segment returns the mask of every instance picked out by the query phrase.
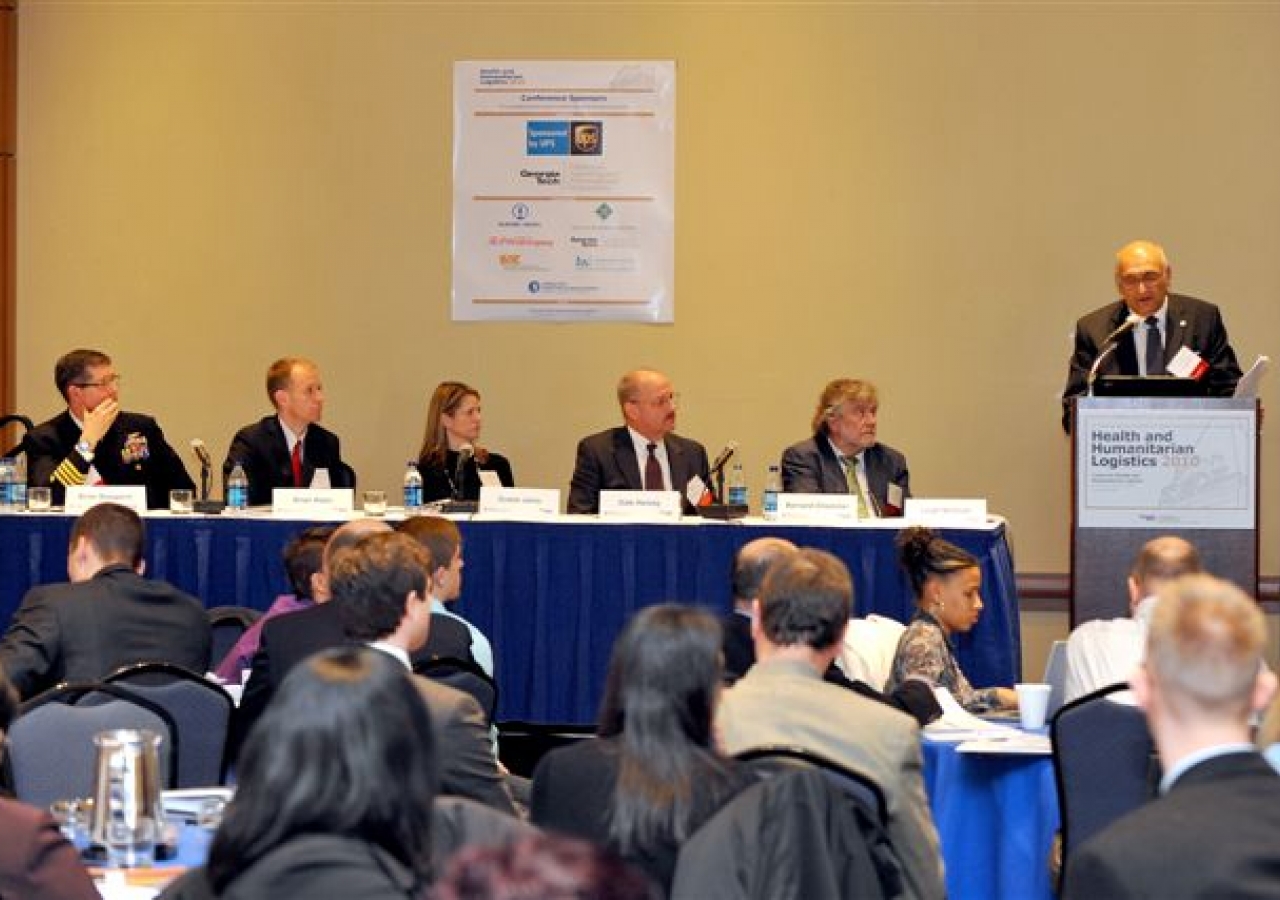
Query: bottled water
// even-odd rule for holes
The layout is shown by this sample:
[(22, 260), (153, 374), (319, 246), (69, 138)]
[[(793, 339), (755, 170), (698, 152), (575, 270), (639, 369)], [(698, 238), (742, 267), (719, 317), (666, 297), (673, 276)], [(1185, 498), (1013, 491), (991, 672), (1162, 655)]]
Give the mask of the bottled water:
[(27, 506), (27, 475), (26, 454), (17, 456), (14, 468), (14, 480), (10, 489), (11, 500), (14, 510), (25, 510)]
[(407, 462), (403, 483), (403, 503), (406, 514), (417, 512), (423, 506), (423, 480), (415, 461), (411, 460)]
[(768, 520), (776, 520), (778, 513), (778, 495), (781, 491), (780, 469), (778, 465), (771, 465), (768, 469), (763, 495), (763, 517)]
[(241, 464), (236, 463), (227, 481), (226, 498), (227, 508), (234, 510), (244, 510), (248, 504), (248, 479)]
[(741, 463), (734, 463), (731, 469), (727, 485), (727, 503), (731, 505), (747, 506), (749, 499), (748, 490), (743, 469)]
[(15, 507), (14, 491), (16, 484), (16, 461), (12, 458), (6, 457), (0, 460), (0, 511), (12, 511)]

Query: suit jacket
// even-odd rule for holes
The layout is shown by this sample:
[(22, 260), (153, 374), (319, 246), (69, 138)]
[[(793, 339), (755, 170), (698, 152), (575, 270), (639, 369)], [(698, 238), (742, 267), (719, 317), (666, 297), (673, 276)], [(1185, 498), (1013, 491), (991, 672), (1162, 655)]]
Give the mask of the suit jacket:
[(54, 474), (65, 461), (82, 476), (93, 466), (107, 485), (143, 485), (146, 489), (148, 508), (168, 508), (170, 489), (194, 489), (194, 484), (177, 454), (167, 442), (159, 425), (149, 416), (122, 411), (97, 445), (92, 462), (87, 461), (74, 449), (82, 431), (67, 410), (33, 429), (24, 438), (30, 486), (51, 486), (53, 503), (58, 506), (65, 502), (65, 482), (53, 479)]
[[(497, 770), (485, 717), (478, 703), (468, 695), (429, 680), (414, 678), (426, 701), (435, 729), (441, 757), (441, 792), (471, 798), (506, 812), (515, 812), (511, 798)], [(304, 610), (275, 617), (266, 623), (237, 715), (235, 744), (237, 752), (291, 668), (317, 651), (349, 644), (336, 603), (332, 601)]]
[[(233, 439), (223, 466), (224, 485), (236, 463), (241, 463), (249, 482), (249, 505), (271, 505), (273, 488), (294, 488), (292, 464), (287, 442), (278, 416), (271, 415), (239, 430)], [(354, 488), (356, 483), (355, 471), (341, 459), (339, 438), (334, 434), (316, 423), (307, 426), (303, 440), (302, 487), (309, 486), (316, 469), (328, 469), (331, 486), (335, 488)]]
[(1257, 752), (1225, 754), (1202, 762), (1183, 773), (1165, 795), (1126, 815), (1086, 842), (1067, 862), (1063, 900), (1120, 897), (1159, 900), (1218, 897), (1243, 900), (1280, 897), (1280, 777)]
[[(448, 450), (443, 463), (433, 463), (425, 457), (419, 458), (417, 466), (423, 479), (423, 502), (453, 499), (454, 489), (454, 479), (458, 465), (459, 455), (457, 451)], [(500, 454), (489, 452), (483, 464), (474, 458), (463, 468), (460, 500), (475, 501), (479, 499), (481, 485), (479, 470), (494, 472), (504, 487), (515, 487), (514, 478), (509, 461)]]
[[(1171, 293), (1167, 295), (1166, 330), (1164, 345), (1166, 365), (1184, 345), (1199, 354), (1210, 367), (1201, 380), (1209, 396), (1230, 396), (1242, 374), (1231, 345), (1218, 306), (1189, 296)], [(1103, 348), (1106, 337), (1122, 324), (1129, 314), (1128, 306), (1118, 300), (1091, 312), (1077, 322), (1067, 381), (1063, 393), (1063, 427), (1070, 431), (1072, 398), (1086, 393), (1088, 373)], [(1098, 375), (1139, 375), (1137, 340), (1142, 329), (1134, 328), (1120, 340), (1112, 354), (1102, 363)]]
[(860, 773), (876, 782), (885, 794), (888, 817), (888, 835), (903, 869), (906, 898), (942, 898), (945, 894), (938, 838), (924, 789), (919, 727), (910, 717), (823, 680), (810, 666), (787, 660), (758, 661), (743, 678), (725, 692), (716, 716), (725, 751), (731, 754), (772, 745), (797, 745)]
[[(628, 428), (621, 426), (586, 437), (579, 442), (567, 507), (567, 513), (597, 513), (599, 509), (599, 494), (601, 490), (643, 490), (643, 480), (633, 443)], [(710, 487), (709, 464), (705, 448), (700, 443), (671, 433), (664, 440), (670, 467), (672, 489), (680, 492), (685, 512), (693, 512), (692, 507), (684, 496), (685, 487), (693, 477), (698, 476)]]
[(98, 900), (99, 896), (75, 849), (65, 838), (48, 812), (8, 799), (0, 799), (0, 833), (5, 837), (0, 843), (0, 897), (27, 900)]
[(199, 600), (162, 581), (145, 579), (126, 566), (111, 564), (86, 581), (37, 586), (27, 593), (0, 644), (0, 664), (25, 699), (64, 681), (99, 680), (125, 664), (164, 660), (203, 674), (208, 669), (211, 640), (206, 610)]
[[(826, 435), (821, 433), (784, 450), (781, 461), (782, 491), (790, 493), (849, 493), (848, 482), (839, 460)], [(901, 487), (903, 500), (910, 496), (909, 474), (905, 457), (901, 452), (878, 442), (864, 451), (863, 460), (868, 486), (881, 515), (902, 515), (902, 504), (890, 504), (888, 498), (888, 486), (891, 482)]]

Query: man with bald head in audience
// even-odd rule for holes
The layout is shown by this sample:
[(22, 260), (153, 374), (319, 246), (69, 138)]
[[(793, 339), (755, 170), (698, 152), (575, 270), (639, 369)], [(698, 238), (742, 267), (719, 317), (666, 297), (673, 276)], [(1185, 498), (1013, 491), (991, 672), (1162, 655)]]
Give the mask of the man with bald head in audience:
[(1205, 575), (1189, 575), (1163, 587), (1149, 625), (1145, 663), (1133, 674), (1130, 686), (1143, 709), (1164, 770), (1157, 797), (1097, 833), (1067, 860), (1063, 900), (1134, 897), (1256, 900), (1280, 896), (1280, 777), (1250, 743), (1251, 718), (1268, 704), (1275, 691), (1276, 677), (1265, 667), (1263, 655), (1268, 641), (1267, 626), (1256, 602), (1233, 584)]
[(624, 374), (617, 385), (617, 396), (624, 424), (584, 438), (579, 442), (567, 507), (568, 513), (598, 513), (601, 490), (651, 490), (680, 492), (686, 513), (694, 510), (686, 492), (690, 481), (699, 477), (705, 486), (709, 483), (709, 464), (705, 448), (699, 443), (675, 434), (678, 397), (669, 378), (653, 369), (637, 369)]
[(1127, 681), (1142, 658), (1147, 640), (1147, 630), (1158, 592), (1164, 585), (1182, 576), (1203, 571), (1200, 554), (1192, 544), (1178, 536), (1162, 536), (1147, 542), (1138, 553), (1127, 581), (1130, 616), (1108, 620), (1093, 620), (1079, 625), (1072, 632), (1067, 642), (1064, 703), (1104, 687)]
[(1067, 382), (1063, 392), (1063, 428), (1071, 431), (1073, 407), (1072, 399), (1087, 393), (1090, 369), (1110, 345), (1106, 340), (1132, 316), (1139, 322), (1114, 341), (1114, 349), (1099, 367), (1097, 375), (1158, 376), (1167, 374), (1167, 366), (1184, 347), (1205, 364), (1203, 372), (1195, 375), (1207, 396), (1230, 396), (1242, 374), (1218, 307), (1208, 301), (1169, 292), (1173, 276), (1164, 248), (1152, 241), (1138, 240), (1125, 245), (1116, 253), (1115, 282), (1121, 298), (1090, 313), (1077, 322)]

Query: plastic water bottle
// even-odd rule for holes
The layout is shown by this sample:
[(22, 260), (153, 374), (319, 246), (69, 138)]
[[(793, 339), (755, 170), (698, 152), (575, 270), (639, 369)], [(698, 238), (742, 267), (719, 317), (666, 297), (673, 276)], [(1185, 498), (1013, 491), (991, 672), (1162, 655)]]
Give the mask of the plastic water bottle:
[(16, 483), (16, 461), (10, 457), (0, 458), (0, 511), (12, 511), (14, 507), (14, 487)]
[(403, 482), (403, 503), (406, 514), (417, 512), (423, 506), (423, 480), (415, 461), (411, 460), (407, 462)]
[(11, 500), (14, 510), (25, 510), (27, 506), (27, 467), (25, 454), (16, 457), (14, 469), (14, 480), (10, 489)]
[(747, 506), (749, 499), (748, 490), (743, 469), (741, 463), (734, 463), (731, 469), (727, 485), (727, 504), (733, 505)]
[(780, 469), (778, 465), (769, 465), (764, 488), (762, 509), (763, 517), (767, 520), (775, 520), (778, 515), (778, 496), (781, 491)]
[(248, 479), (241, 464), (236, 463), (227, 481), (226, 498), (227, 508), (234, 510), (244, 510), (248, 504)]

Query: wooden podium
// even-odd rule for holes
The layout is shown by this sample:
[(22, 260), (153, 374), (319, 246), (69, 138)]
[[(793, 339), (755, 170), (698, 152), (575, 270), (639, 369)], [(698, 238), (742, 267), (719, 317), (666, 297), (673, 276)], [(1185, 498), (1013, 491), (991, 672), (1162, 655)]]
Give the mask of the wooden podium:
[(1199, 549), (1206, 569), (1257, 596), (1259, 548), (1258, 533), (1258, 400), (1229, 398), (1078, 397), (1073, 432), (1071, 576), (1071, 624), (1128, 615), (1127, 575), (1141, 546), (1154, 537), (1173, 534), (1185, 538)]

